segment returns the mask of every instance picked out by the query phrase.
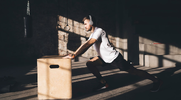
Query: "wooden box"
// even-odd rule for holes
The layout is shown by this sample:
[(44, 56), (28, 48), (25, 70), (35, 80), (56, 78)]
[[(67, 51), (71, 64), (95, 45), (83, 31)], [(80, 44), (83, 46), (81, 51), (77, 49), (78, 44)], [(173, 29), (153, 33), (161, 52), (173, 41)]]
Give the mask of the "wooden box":
[(38, 99), (71, 99), (72, 97), (72, 84), (71, 75), (71, 59), (62, 59), (62, 57), (58, 56), (47, 56), (37, 59), (37, 64), (38, 82)]

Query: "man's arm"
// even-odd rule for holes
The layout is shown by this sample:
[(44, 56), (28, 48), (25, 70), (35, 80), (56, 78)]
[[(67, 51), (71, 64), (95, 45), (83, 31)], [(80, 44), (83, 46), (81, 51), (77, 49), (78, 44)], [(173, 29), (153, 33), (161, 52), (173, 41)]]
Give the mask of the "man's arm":
[(70, 54), (62, 58), (66, 59), (69, 58), (69, 59), (73, 59), (77, 56), (81, 55), (82, 54), (86, 51), (87, 51), (88, 48), (93, 45), (96, 41), (96, 39), (92, 38), (91, 39), (87, 41), (78, 48), (73, 54), (74, 55)]
[(89, 47), (93, 45), (96, 41), (96, 39), (92, 38), (91, 39), (87, 41), (78, 48), (74, 53), (74, 55), (75, 57), (81, 55), (82, 54), (86, 51), (87, 51)]

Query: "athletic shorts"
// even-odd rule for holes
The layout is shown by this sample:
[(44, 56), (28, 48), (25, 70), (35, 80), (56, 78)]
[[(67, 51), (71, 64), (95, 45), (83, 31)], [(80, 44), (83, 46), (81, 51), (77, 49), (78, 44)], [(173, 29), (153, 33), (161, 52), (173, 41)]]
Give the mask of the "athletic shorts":
[(104, 66), (108, 66), (106, 65), (118, 67), (121, 71), (127, 71), (130, 67), (131, 66), (129, 62), (125, 60), (121, 54), (119, 54), (117, 58), (111, 63), (107, 63), (103, 61), (103, 59), (99, 56), (98, 56), (101, 61), (102, 59), (103, 65)]

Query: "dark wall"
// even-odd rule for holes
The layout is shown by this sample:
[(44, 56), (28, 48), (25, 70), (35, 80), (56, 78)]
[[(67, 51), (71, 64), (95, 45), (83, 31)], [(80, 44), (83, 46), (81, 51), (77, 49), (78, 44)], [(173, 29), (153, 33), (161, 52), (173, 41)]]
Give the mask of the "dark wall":
[[(106, 30), (108, 34), (116, 35), (116, 13), (116, 6), (117, 0), (65, 0), (30, 0), (30, 8), (32, 20), (32, 32), (33, 36), (30, 38), (24, 38), (23, 18), (26, 14), (26, 8), (27, 0), (5, 0), (0, 2), (1, 8), (1, 25), (0, 40), (1, 50), (0, 48), (1, 56), (1, 64), (19, 64), (36, 63), (36, 59), (44, 55), (58, 55), (58, 39), (56, 27), (57, 19), (57, 15), (59, 15), (67, 17), (67, 11), (68, 13), (68, 17), (81, 23), (83, 17), (90, 14), (95, 16), (98, 20), (98, 26)], [(67, 4), (68, 1), (68, 6)]]
[(148, 38), (152, 40), (167, 44), (176, 45), (174, 46), (180, 47), (180, 38), (181, 28), (180, 30), (181, 24), (181, 17), (180, 13), (181, 9), (181, 5), (180, 7), (181, 1), (179, 0), (153, 0), (149, 1), (141, 0), (134, 1), (136, 0), (131, 0), (129, 7), (130, 11), (129, 12), (130, 16), (132, 16), (133, 20), (134, 25), (135, 23), (137, 33), (141, 36), (144, 37)]
[[(68, 5), (68, 14), (69, 18), (75, 20), (79, 22), (82, 22), (82, 18), (90, 14), (96, 17), (96, 18), (98, 22), (98, 27), (102, 27), (104, 29), (110, 34), (115, 34), (116, 32), (115, 24), (116, 22), (116, 2), (117, 0), (85, 0), (61, 0), (62, 2), (61, 1), (60, 6), (63, 8), (59, 10), (60, 14), (64, 16), (67, 16), (67, 11), (66, 13), (67, 8), (66, 5), (67, 1), (69, 2)], [(64, 4), (63, 7), (61, 4)]]
[[(179, 17), (180, 2), (171, 2), (171, 3), (167, 0), (163, 2), (163, 0), (155, 0), (148, 2), (141, 0), (133, 1), (135, 0), (99, 0), (30, 0), (30, 7), (32, 19), (32, 30), (33, 36), (30, 38), (24, 38), (23, 18), (26, 14), (26, 8), (27, 0), (4, 0), (0, 2), (1, 14), (0, 18), (1, 18), (0, 44), (1, 48), (0, 50), (1, 54), (1, 64), (18, 64), (36, 63), (36, 59), (44, 55), (58, 55), (58, 34), (56, 29), (57, 19), (57, 15), (64, 16), (76, 21), (81, 22), (83, 17), (90, 14), (95, 16), (98, 21), (98, 26), (104, 29), (109, 34), (113, 36), (118, 36), (122, 38), (126, 38), (129, 37), (125, 33), (123, 36), (123, 31), (127, 30), (131, 32), (131, 29), (136, 25), (135, 33), (147, 38), (160, 42), (168, 42), (169, 38), (173, 45), (179, 45), (180, 42), (178, 42), (180, 34), (180, 23), (181, 21)], [(125, 26), (125, 22), (130, 22), (130, 27)]]
[(45, 0), (44, 1), (40, 0), (30, 0), (31, 13), (32, 19), (32, 32), (33, 36), (30, 38), (24, 38), (24, 28), (23, 18), (26, 14), (26, 4), (27, 4), (26, 0), (10, 0), (6, 1), (1, 1), (1, 9), (3, 14), (1, 14), (1, 27), (0, 40), (1, 50), (0, 48), (1, 56), (1, 64), (17, 64), (36, 63), (36, 58), (40, 57), (44, 55), (48, 55), (57, 54), (57, 47), (58, 43), (56, 27), (56, 20), (57, 10), (55, 6), (53, 5), (57, 4), (53, 2), (49, 2)]

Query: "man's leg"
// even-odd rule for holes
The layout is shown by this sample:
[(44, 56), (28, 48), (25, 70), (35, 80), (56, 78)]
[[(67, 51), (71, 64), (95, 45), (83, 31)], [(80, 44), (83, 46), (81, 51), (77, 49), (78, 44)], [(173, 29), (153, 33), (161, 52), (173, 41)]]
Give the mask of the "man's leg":
[(96, 77), (100, 82), (101, 84), (97, 86), (94, 90), (99, 90), (104, 89), (108, 87), (108, 85), (101, 75), (100, 72), (97, 67), (100, 66), (104, 65), (103, 64), (102, 60), (98, 57), (94, 57), (93, 59), (89, 60), (86, 64), (88, 68), (91, 72), (91, 74), (92, 72), (95, 77), (96, 75)]
[(129, 73), (133, 75), (136, 75), (144, 78), (149, 79), (153, 81), (153, 87), (149, 90), (152, 92), (157, 92), (163, 83), (161, 80), (156, 77), (154, 77), (154, 76), (150, 74), (145, 71), (134, 68), (131, 64), (130, 66), (132, 66), (126, 71)]
[(97, 67), (98, 66), (102, 66), (103, 64), (103, 62), (98, 58), (100, 57), (95, 57), (93, 58), (86, 63), (86, 64), (88, 68), (91, 72), (92, 74), (93, 72), (94, 77), (95, 75), (98, 80), (102, 80), (103, 78), (100, 73), (100, 72)]
[(149, 79), (153, 81), (153, 89), (152, 87), (151, 92), (157, 92), (162, 84), (162, 81), (159, 79), (150, 74), (145, 71), (134, 68), (133, 65), (132, 65), (122, 57), (121, 53), (115, 60), (115, 61), (112, 62), (112, 65), (115, 65), (121, 70), (127, 71), (129, 74), (136, 75), (144, 78)]
[(157, 78), (150, 74), (145, 71), (134, 68), (131, 64), (130, 67), (127, 71), (128, 73), (134, 75), (142, 77), (148, 79), (152, 80), (154, 82), (158, 82), (159, 81), (158, 78)]

